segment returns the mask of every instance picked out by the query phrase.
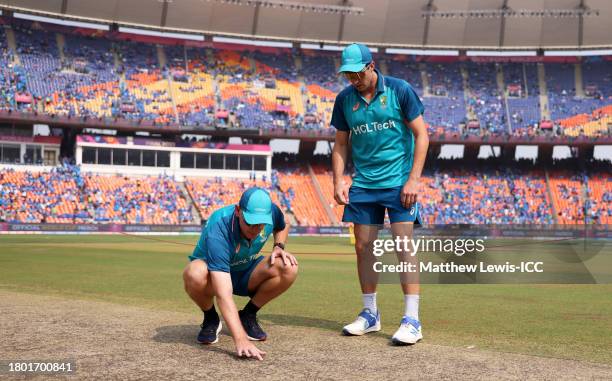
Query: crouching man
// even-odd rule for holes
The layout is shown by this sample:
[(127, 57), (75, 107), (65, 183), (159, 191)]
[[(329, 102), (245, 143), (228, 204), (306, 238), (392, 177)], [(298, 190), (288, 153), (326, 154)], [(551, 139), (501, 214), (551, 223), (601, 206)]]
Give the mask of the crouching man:
[[(196, 341), (205, 344), (217, 343), (222, 325), (214, 304), (214, 297), (233, 338), (238, 356), (251, 357), (262, 360), (265, 352), (257, 348), (251, 341), (266, 341), (267, 335), (259, 325), (256, 314), (263, 306), (286, 291), (293, 283), (297, 277), (298, 263), (295, 257), (284, 250), (289, 228), (284, 219), (284, 215), (277, 205), (273, 204), (267, 191), (253, 186), (243, 193), (238, 205), (228, 205), (212, 213), (205, 226), (183, 275), (186, 292), (204, 313), (204, 319)], [(274, 246), (271, 254), (265, 257), (259, 253), (271, 234), (274, 238)], [(249, 301), (242, 310), (238, 311), (231, 294), (250, 297)]]

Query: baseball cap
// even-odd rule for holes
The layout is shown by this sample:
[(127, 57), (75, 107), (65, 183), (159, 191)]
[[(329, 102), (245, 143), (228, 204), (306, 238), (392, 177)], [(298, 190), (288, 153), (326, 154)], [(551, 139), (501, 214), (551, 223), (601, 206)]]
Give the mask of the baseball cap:
[(273, 224), (272, 215), (272, 202), (268, 192), (261, 188), (257, 187), (251, 187), (242, 194), (239, 202), (239, 206), (243, 213), (244, 218), (248, 224), (252, 225), (257, 224)]
[(372, 61), (372, 56), (368, 47), (362, 44), (355, 43), (346, 47), (342, 52), (341, 65), (337, 73), (346, 72), (360, 72), (366, 65)]

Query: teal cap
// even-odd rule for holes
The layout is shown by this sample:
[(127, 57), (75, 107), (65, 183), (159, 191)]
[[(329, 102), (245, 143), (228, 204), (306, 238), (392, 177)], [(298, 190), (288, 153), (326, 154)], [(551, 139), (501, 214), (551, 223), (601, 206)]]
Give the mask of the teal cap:
[(354, 43), (346, 47), (342, 52), (341, 65), (337, 73), (346, 72), (360, 72), (366, 65), (372, 61), (372, 56), (368, 47), (362, 44), (358, 44)]
[(248, 224), (252, 225), (261, 224), (273, 224), (272, 215), (272, 202), (269, 193), (260, 187), (251, 187), (243, 193), (239, 202), (239, 206), (243, 213), (244, 218)]

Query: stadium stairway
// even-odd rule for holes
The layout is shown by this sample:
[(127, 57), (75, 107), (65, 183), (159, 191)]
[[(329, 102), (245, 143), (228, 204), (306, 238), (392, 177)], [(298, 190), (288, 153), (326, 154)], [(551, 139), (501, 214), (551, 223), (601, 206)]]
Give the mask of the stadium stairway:
[(575, 65), (574, 63), (574, 68), (575, 88), (576, 96), (581, 98), (585, 97), (584, 89), (583, 87), (583, 83), (582, 68), (581, 63), (576, 63)]
[(429, 78), (427, 74), (426, 67), (427, 66), (423, 63), (419, 63), (420, 74), (421, 78), (423, 87), (423, 97), (428, 97), (431, 95), (430, 92), (430, 87)]
[(463, 82), (464, 96), (464, 100), (467, 112), (467, 116), (469, 120), (479, 120), (475, 112), (471, 106), (469, 101), (471, 97), (472, 99), (471, 90), (469, 84), (469, 74), (467, 69), (464, 65), (461, 68), (461, 74)]
[(305, 111), (306, 109), (306, 105), (308, 102), (309, 97), (308, 96), (308, 92), (301, 89), (306, 89), (307, 87), (305, 78), (302, 70), (303, 66), (301, 55), (297, 54), (293, 56), (294, 60), (294, 64), (297, 72), (297, 80), (300, 85), (300, 87), (302, 94), (302, 103)]
[(586, 210), (586, 206), (588, 203), (588, 201), (593, 201), (595, 200), (591, 200), (591, 195), (589, 191), (588, 176), (585, 176), (584, 180), (582, 181), (581, 182), (581, 188), (580, 190), (583, 202), (582, 206), (583, 206), (585, 213), (585, 224), (588, 219), (588, 214)]
[(504, 107), (506, 115), (508, 133), (512, 135), (512, 130), (511, 119), (509, 110), (507, 93), (505, 88), (504, 79), (504, 74), (503, 70), (502, 65), (498, 65), (496, 72), (496, 77), (498, 89), (499, 93), (502, 95), (504, 103)]
[(117, 50), (113, 44), (112, 52), (113, 54), (114, 69), (118, 72), (119, 69), (121, 65), (121, 63)]
[(336, 71), (340, 68), (341, 64), (340, 57), (338, 56), (334, 56), (333, 60), (335, 65), (335, 71)]
[[(592, 215), (590, 211), (594, 208), (595, 210), (599, 209), (600, 213), (597, 222), (606, 225), (612, 223), (612, 216), (608, 215), (608, 211), (612, 208), (612, 203), (605, 198), (605, 194), (612, 191), (612, 183), (606, 177), (602, 178), (598, 176), (594, 176), (587, 179), (587, 183), (589, 191), (588, 193), (588, 197), (590, 201), (590, 205), (588, 215)], [(594, 222), (591, 216), (589, 218), (591, 223)]]
[(319, 200), (323, 206), (326, 213), (328, 217), (332, 224), (336, 226), (340, 224), (338, 220), (327, 202), (322, 190), (319, 182), (310, 164), (307, 162), (307, 166), (310, 179), (313, 184), (315, 190), (317, 194)]
[(167, 79), (168, 85), (168, 92), (172, 105), (173, 112), (174, 116), (174, 122), (178, 124), (180, 123), (180, 120), (176, 102), (175, 96), (173, 92), (173, 88), (172, 84), (173, 78), (172, 80), (172, 75), (168, 75)]
[(55, 36), (60, 59), (62, 63), (66, 63), (66, 59), (64, 51), (65, 47), (65, 39), (62, 33), (56, 33)]
[(248, 59), (249, 63), (251, 67), (251, 69), (255, 74), (257, 71), (257, 63), (255, 59), (251, 56), (249, 56)]
[[(284, 208), (282, 204), (279, 201), (278, 205), (281, 209), (283, 212), (285, 216), (285, 220), (292, 226), (297, 226), (298, 224), (297, 218), (293, 212)], [(282, 191), (277, 188), (273, 187), (269, 189), (270, 193), (273, 193), (272, 196), (273, 201), (275, 199), (280, 200), (282, 197)]]
[(302, 70), (303, 66), (301, 55), (297, 54), (293, 56), (294, 60), (294, 64), (297, 72), (298, 74), (297, 79), (303, 86), (305, 83), (305, 81)]
[(380, 69), (382, 73), (389, 73), (388, 66), (386, 60), (382, 59), (383, 60), (379, 60)]
[(297, 220), (293, 212), (291, 211), (284, 211), (285, 216), (287, 217), (291, 226), (297, 226)]
[(548, 105), (548, 95), (547, 90), (545, 69), (543, 63), (537, 63), (538, 75), (538, 79), (540, 95), (539, 94), (540, 106), (540, 111), (541, 119), (546, 120), (550, 120), (551, 117)]
[(203, 218), (192, 197), (190, 191), (189, 193), (186, 187), (184, 181), (177, 182), (178, 187), (189, 204), (191, 210), (191, 214), (193, 218), (192, 223), (200, 225)]
[(524, 63), (520, 66), (522, 66), (522, 87), (524, 90), (525, 97), (529, 97), (529, 88), (527, 76), (526, 64)]
[(162, 46), (158, 45), (156, 48), (158, 63), (159, 61), (160, 68), (162, 68), (166, 67), (167, 63), (167, 59), (165, 53), (165, 52)]
[[(211, 76), (214, 96), (214, 107), (215, 113), (219, 109), (222, 103), (221, 98), (220, 86), (217, 80), (217, 76), (213, 75)], [(214, 63), (216, 60), (214, 53), (211, 49), (206, 49), (205, 53), (206, 55), (207, 62)]]
[[(279, 207), (281, 207), (283, 212), (285, 216), (286, 221), (292, 226), (298, 226), (298, 222), (296, 217), (293, 211), (284, 209), (280, 204)], [(279, 199), (280, 199), (279, 191), (274, 191), (276, 192)]]
[(546, 187), (549, 200), (551, 200), (550, 204), (552, 211), (553, 217), (555, 224), (559, 224), (557, 212), (551, 189), (548, 170), (544, 169), (545, 175)]
[(575, 174), (563, 171), (557, 171), (553, 173), (551, 181), (551, 192), (553, 196), (553, 204), (557, 213), (559, 224), (583, 224), (585, 219), (584, 210), (586, 193), (583, 180)]
[(15, 35), (13, 30), (9, 25), (9, 27), (5, 29), (8, 47), (12, 50), (14, 59), (14, 64), (21, 65), (21, 63), (20, 58), (17, 52), (17, 48)]

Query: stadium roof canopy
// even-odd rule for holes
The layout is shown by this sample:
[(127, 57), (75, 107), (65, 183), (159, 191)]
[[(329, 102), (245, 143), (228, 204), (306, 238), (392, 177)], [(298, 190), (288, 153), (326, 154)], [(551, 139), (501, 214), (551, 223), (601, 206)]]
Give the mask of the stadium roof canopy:
[[(291, 9), (287, 6), (271, 6), (276, 1), (252, 0), (0, 0), (0, 6), (16, 11), (37, 12), (42, 15), (82, 18), (99, 22), (176, 31), (221, 35), (243, 38), (257, 38), (334, 44), (358, 41), (380, 46), (400, 47), (513, 49), (530, 48), (608, 48), (612, 46), (612, 1), (608, 0), (309, 0), (303, 1), (291, 0), (284, 3), (350, 6), (364, 10), (359, 14), (346, 14)], [(572, 16), (555, 14), (523, 16), (511, 15), (507, 12), (526, 11), (530, 13), (541, 11), (580, 10), (598, 11), (596, 15)], [(492, 16), (479, 15), (478, 11), (498, 11), (507, 10)], [(423, 14), (427, 11), (435, 13), (428, 17)]]

